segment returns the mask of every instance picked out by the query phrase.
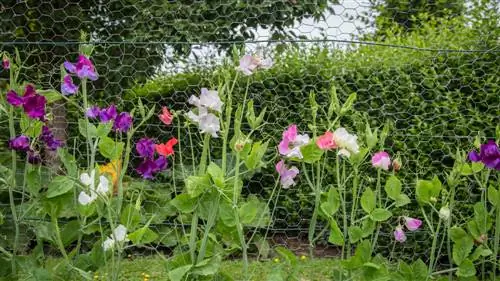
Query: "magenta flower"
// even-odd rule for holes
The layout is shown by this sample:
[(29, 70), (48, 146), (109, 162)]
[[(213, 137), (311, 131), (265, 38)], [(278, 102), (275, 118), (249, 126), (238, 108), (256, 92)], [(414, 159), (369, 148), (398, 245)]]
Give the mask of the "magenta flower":
[(280, 182), (283, 188), (287, 189), (291, 186), (295, 185), (294, 179), (299, 173), (299, 169), (294, 166), (293, 166), (289, 169), (286, 167), (283, 160), (280, 160), (276, 165), (276, 170), (278, 173), (280, 177)]
[(297, 130), (297, 125), (292, 124), (283, 132), (282, 139), (278, 146), (279, 153), (287, 157), (296, 157), (300, 159), (303, 157), (300, 150), (301, 146), (305, 145), (305, 144), (309, 143), (309, 136), (306, 134), (298, 135)]
[(85, 56), (80, 54), (76, 63), (64, 62), (64, 65), (68, 72), (76, 74), (80, 79), (86, 78), (88, 78), (93, 81), (94, 81), (98, 79), (98, 75), (92, 62)]
[(127, 132), (131, 126), (133, 121), (131, 116), (130, 113), (126, 112), (122, 112), (115, 118), (113, 126), (113, 130), (123, 132)]
[(64, 95), (69, 95), (76, 94), (78, 91), (78, 86), (76, 86), (73, 82), (72, 77), (69, 75), (65, 75), (63, 79), (63, 83), (61, 85), (61, 93)]
[(406, 237), (405, 233), (400, 225), (398, 225), (395, 230), (394, 232), (394, 236), (395, 240), (402, 243), (406, 241)]
[(28, 151), (30, 148), (30, 138), (24, 135), (20, 135), (20, 136), (13, 138), (9, 140), (9, 148), (18, 151)]
[(43, 126), (42, 128), (42, 132), (40, 136), (40, 140), (44, 142), (49, 150), (54, 151), (58, 148), (63, 146), (63, 143), (59, 140), (55, 138), (51, 130), (47, 126)]
[(139, 155), (144, 158), (152, 159), (154, 157), (155, 149), (155, 143), (152, 139), (146, 138), (141, 138), (136, 144), (136, 150)]
[(139, 174), (145, 179), (152, 179), (155, 173), (161, 172), (162, 170), (166, 169), (167, 165), (167, 161), (166, 157), (162, 156), (160, 156), (157, 160), (147, 159), (149, 158), (144, 159), (139, 165), (136, 170), (138, 174)]
[(164, 156), (160, 156), (155, 160), (156, 170), (153, 172), (159, 172), (165, 170), (167, 167), (168, 162), (166, 157)]
[(372, 160), (372, 166), (376, 168), (380, 168), (386, 171), (388, 171), (391, 164), (391, 162), (390, 157), (388, 153), (384, 151), (382, 151), (375, 153), (372, 157), (371, 162)]
[(113, 104), (106, 108), (102, 109), (99, 113), (100, 120), (102, 123), (106, 123), (110, 121), (115, 119), (118, 114), (117, 113), (116, 106)]
[(497, 170), (500, 170), (500, 150), (498, 146), (494, 140), (490, 140), (485, 144), (480, 145), (480, 153), (473, 151), (469, 152), (468, 157), (470, 161), (475, 162), (482, 162), (486, 167)]
[(405, 221), (405, 225), (409, 231), (414, 231), (421, 227), (422, 223), (422, 221), (418, 219), (409, 217), (404, 217)]
[(89, 118), (93, 119), (97, 118), (100, 114), (101, 109), (97, 106), (92, 106), (86, 110), (85, 115), (86, 116)]
[(33, 86), (28, 84), (25, 89), (24, 95), (22, 97), (18, 96), (16, 92), (12, 91), (12, 90), (8, 92), (6, 98), (8, 103), (16, 107), (22, 106), (25, 112), (29, 118), (34, 119), (38, 119), (42, 121), (44, 120), (45, 112), (45, 105), (47, 101), (45, 97), (37, 94)]
[(8, 57), (4, 55), (2, 61), (3, 68), (8, 70), (9, 68), (10, 70), (10, 61)]

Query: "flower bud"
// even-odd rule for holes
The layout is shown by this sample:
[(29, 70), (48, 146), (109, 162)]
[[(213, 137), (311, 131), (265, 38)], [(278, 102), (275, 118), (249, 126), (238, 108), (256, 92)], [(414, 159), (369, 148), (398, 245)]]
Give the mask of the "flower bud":
[(449, 220), (451, 213), (449, 208), (447, 207), (449, 206), (443, 206), (439, 211), (439, 217), (444, 220), (447, 221)]
[(401, 161), (399, 158), (395, 158), (392, 162), (392, 166), (394, 171), (396, 172), (400, 170), (401, 166), (402, 166)]

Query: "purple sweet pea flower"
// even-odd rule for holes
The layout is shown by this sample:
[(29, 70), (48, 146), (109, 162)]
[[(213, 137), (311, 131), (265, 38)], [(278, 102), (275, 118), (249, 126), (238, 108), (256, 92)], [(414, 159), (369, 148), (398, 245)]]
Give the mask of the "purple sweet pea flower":
[(291, 186), (295, 185), (294, 179), (299, 173), (299, 169), (294, 166), (292, 166), (289, 170), (285, 165), (285, 164), (283, 160), (282, 160), (277, 163), (275, 168), (278, 173), (280, 177), (280, 182), (283, 188), (287, 189)]
[(28, 151), (30, 148), (30, 138), (24, 135), (20, 135), (20, 136), (13, 138), (9, 140), (9, 148), (18, 151)]
[(409, 217), (404, 217), (405, 223), (406, 228), (411, 231), (415, 231), (422, 226), (422, 221), (418, 219)]
[(24, 102), (24, 101), (23, 97), (19, 96), (15, 91), (11, 90), (7, 92), (6, 98), (7, 102), (13, 106), (16, 107), (22, 106)]
[(469, 160), (473, 162), (477, 162), (481, 161), (486, 167), (493, 169), (500, 170), (500, 149), (494, 140), (490, 140), (485, 144), (480, 145), (480, 152), (473, 151), (469, 152), (468, 156)]
[(115, 118), (113, 126), (113, 130), (116, 131), (124, 132), (128, 131), (132, 124), (132, 120), (133, 121), (131, 116), (130, 113), (126, 112), (122, 112)]
[(154, 156), (155, 148), (155, 144), (153, 140), (148, 138), (141, 138), (136, 144), (136, 150), (139, 155), (144, 158), (152, 159)]
[(29, 118), (34, 119), (38, 119), (42, 121), (44, 120), (45, 112), (45, 106), (47, 101), (45, 97), (37, 94), (33, 95), (25, 96), (23, 105), (24, 111), (28, 116)]
[(113, 104), (106, 108), (100, 110), (99, 114), (100, 120), (102, 123), (106, 123), (116, 118), (117, 114), (116, 106)]
[(153, 172), (160, 172), (166, 169), (167, 167), (168, 162), (166, 157), (164, 156), (159, 156), (158, 159), (155, 160), (156, 170)]
[(76, 86), (73, 82), (72, 77), (69, 75), (65, 75), (63, 79), (63, 83), (61, 85), (61, 93), (64, 95), (69, 95), (76, 94), (78, 91), (78, 86)]
[(405, 242), (407, 238), (406, 237), (405, 232), (403, 230), (401, 226), (397, 226), (394, 232), (394, 236), (395, 240), (401, 243)]
[(94, 81), (98, 79), (98, 75), (93, 64), (87, 57), (83, 55), (79, 55), (78, 60), (76, 63), (64, 62), (64, 65), (68, 72), (76, 74), (80, 79), (86, 78), (88, 78), (93, 81)]
[(27, 153), (28, 161), (30, 164), (34, 164), (35, 165), (41, 163), (41, 159), (42, 160), (39, 152), (38, 151), (30, 150)]
[(53, 133), (52, 132), (47, 126), (43, 126), (42, 128), (42, 132), (40, 136), (40, 140), (44, 142), (49, 150), (55, 151), (58, 148), (63, 146), (62, 142), (54, 137)]
[(93, 119), (97, 118), (100, 114), (101, 109), (97, 106), (92, 106), (86, 110), (85, 115), (89, 118)]
[(144, 159), (144, 161), (140, 163), (136, 170), (138, 174), (140, 174), (143, 178), (148, 179), (152, 179), (153, 177), (153, 173), (155, 173), (158, 169), (156, 164), (154, 160), (150, 159)]

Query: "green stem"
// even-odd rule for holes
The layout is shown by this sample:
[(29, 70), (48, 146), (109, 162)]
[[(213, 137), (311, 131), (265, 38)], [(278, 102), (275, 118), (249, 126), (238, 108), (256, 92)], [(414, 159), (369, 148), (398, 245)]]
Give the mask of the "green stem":
[[(343, 185), (344, 184), (341, 178), (340, 173), (340, 157), (337, 153), (336, 158), (336, 173), (338, 188), (342, 195), (341, 198), (342, 198), (342, 202), (341, 206), (342, 208), (343, 222), (343, 234), (344, 240), (347, 241), (348, 229), (348, 222), (346, 202), (347, 200), (347, 193)], [(343, 245), (342, 248), (342, 258), (346, 258), (350, 257), (350, 249), (346, 247), (346, 243), (345, 241)]]
[(58, 223), (57, 216), (54, 215), (56, 214), (52, 214), (51, 216), (54, 229), (55, 229), (56, 239), (57, 244), (60, 251), (64, 258), (67, 262), (68, 264), (70, 263), (69, 258), (65, 249), (60, 233), (60, 231)]
[(430, 261), (429, 264), (428, 275), (431, 275), (433, 271), (434, 268), (435, 254), (437, 243), (439, 232), (441, 227), (442, 221), (443, 220), (439, 219), (437, 228), (435, 232), (434, 232), (432, 244), (431, 249)]
[(215, 224), (218, 210), (220, 195), (218, 194), (217, 193), (215, 203), (211, 206), (208, 216), (208, 217), (203, 236), (200, 247), (200, 251), (197, 258), (197, 263), (199, 263), (203, 261), (205, 257), (207, 245), (209, 237), (210, 231)]
[(244, 233), (243, 226), (240, 220), (238, 204), (239, 190), (238, 185), (240, 156), (237, 152), (236, 157), (236, 164), (235, 177), (233, 187), (233, 206), (235, 221), (240, 242), (242, 249), (243, 261), (244, 279), (248, 281), (248, 261), (247, 246)]
[[(376, 193), (378, 201), (378, 207), (381, 208), (382, 208), (381, 184), (380, 185), (381, 177), (381, 169), (378, 169), (377, 172), (376, 192)], [(372, 251), (373, 253), (376, 249), (377, 242), (381, 227), (381, 223), (377, 223), (377, 229), (372, 241)]]
[[(493, 270), (493, 276), (492, 280), (497, 280), (496, 275), (497, 277), (497, 267), (499, 251), (500, 243), (500, 192), (497, 192), (497, 198), (495, 198), (497, 203), (496, 208), (495, 230), (494, 235), (494, 242), (492, 260), (493, 267), (492, 272)], [(500, 186), (500, 185), (497, 184), (497, 186)]]
[[(453, 213), (455, 197), (456, 190), (456, 186), (457, 185), (453, 184), (450, 187), (450, 195), (449, 204), (450, 216), (446, 222), (446, 227), (447, 247), (447, 252), (449, 263), (450, 269), (454, 268), (453, 267), (452, 252), (451, 238), (449, 234), (453, 219)], [(449, 274), (449, 280), (452, 280), (452, 271), (450, 271)]]

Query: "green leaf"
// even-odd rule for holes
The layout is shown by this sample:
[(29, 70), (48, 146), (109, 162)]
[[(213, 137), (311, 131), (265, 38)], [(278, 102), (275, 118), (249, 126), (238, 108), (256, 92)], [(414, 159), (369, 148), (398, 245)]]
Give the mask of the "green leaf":
[(327, 216), (332, 216), (339, 210), (340, 206), (340, 196), (336, 188), (332, 187), (330, 187), (326, 197), (322, 197), (321, 200), (320, 208), (323, 213)]
[(350, 226), (348, 230), (349, 238), (350, 242), (352, 243), (356, 243), (363, 238), (363, 233), (362, 229), (358, 226)]
[(337, 223), (334, 219), (330, 219), (330, 234), (328, 240), (328, 242), (336, 245), (342, 246), (344, 243), (344, 238), (342, 233)]
[(261, 161), (264, 155), (267, 150), (268, 144), (270, 142), (266, 142), (262, 144), (262, 142), (257, 142), (252, 145), (252, 147), (251, 151), (245, 161), (245, 165), (247, 169), (252, 170), (257, 168), (261, 166)]
[(483, 170), (484, 168), (484, 164), (481, 162), (472, 162), (471, 165), (472, 171), (475, 173), (477, 173)]
[(81, 231), (81, 226), (79, 221), (77, 220), (72, 220), (63, 225), (61, 229), (61, 233), (60, 233), (63, 244), (63, 245), (67, 246), (76, 241)]
[(59, 148), (57, 151), (58, 156), (66, 170), (67, 175), (76, 178), (78, 177), (78, 170), (77, 163), (75, 157), (71, 154), (70, 154), (66, 148)]
[(240, 222), (245, 225), (257, 227), (255, 226), (265, 226), (269, 221), (269, 211), (266, 203), (259, 201), (255, 196), (251, 196), (248, 201), (241, 205), (239, 212)]
[(210, 176), (215, 185), (220, 188), (224, 188), (224, 175), (222, 170), (218, 165), (213, 162), (212, 162), (208, 165), (207, 170), (207, 172)]
[(177, 195), (174, 199), (170, 201), (170, 204), (176, 208), (182, 213), (190, 213), (194, 211), (196, 207), (197, 200), (191, 197), (189, 194), (185, 193), (180, 193), (182, 194)]
[(120, 223), (124, 225), (127, 229), (134, 229), (138, 226), (141, 221), (141, 217), (140, 210), (133, 205), (131, 204), (127, 204), (123, 209), (120, 216)]
[(174, 281), (180, 281), (184, 280), (184, 276), (191, 270), (192, 266), (193, 265), (186, 265), (184, 266), (183, 266), (176, 268), (168, 273), (169, 279), (169, 280)]
[(471, 260), (467, 259), (460, 264), (458, 269), (456, 273), (457, 276), (462, 277), (472, 277), (476, 275), (476, 270)]
[(129, 234), (128, 233), (128, 238), (132, 241), (134, 245), (141, 245), (150, 243), (154, 241), (158, 238), (158, 234), (152, 230), (148, 227), (142, 227), (135, 231)]
[(108, 137), (105, 137), (101, 138), (98, 145), (100, 154), (104, 157), (110, 160), (115, 160), (121, 157), (124, 147), (124, 143), (122, 142), (116, 142), (112, 139)]
[(310, 143), (301, 147), (300, 149), (303, 156), (302, 160), (306, 163), (314, 163), (320, 160), (324, 152), (324, 151), (319, 148), (314, 141)]
[(466, 176), (472, 175), (474, 173), (471, 167), (468, 163), (462, 163), (460, 167), (460, 171), (461, 175)]
[(376, 222), (371, 219), (367, 219), (363, 221), (362, 226), (362, 237), (365, 238), (369, 236), (374, 232), (376, 224)]
[(460, 240), (461, 239), (468, 237), (468, 235), (466, 232), (466, 231), (459, 227), (452, 227), (449, 232), (450, 237), (453, 242), (456, 242)]
[(385, 190), (389, 198), (394, 199), (392, 200), (397, 200), (399, 196), (401, 193), (402, 188), (402, 184), (401, 182), (396, 176), (392, 175), (387, 181), (385, 185)]
[(39, 136), (42, 130), (44, 123), (38, 120), (31, 119), (27, 117), (24, 113), (21, 117), (20, 122), (21, 132), (22, 130), (23, 134), (31, 138), (34, 138)]
[(112, 122), (109, 122), (105, 123), (99, 123), (99, 124), (96, 129), (96, 136), (102, 138), (107, 137), (111, 130), (113, 125)]
[(354, 103), (357, 97), (356, 93), (351, 93), (346, 101), (343, 105), (340, 111), (340, 114), (343, 115), (351, 110)]
[(374, 210), (373, 211), (370, 215), (373, 220), (379, 222), (385, 221), (391, 217), (392, 215), (392, 213), (386, 209), (378, 208)]
[(395, 204), (396, 207), (401, 207), (406, 205), (410, 203), (411, 203), (411, 201), (409, 197), (405, 194), (401, 193), (401, 195), (400, 193), (396, 199)]
[(417, 281), (418, 280), (426, 280), (428, 276), (428, 268), (426, 264), (420, 259), (419, 259), (412, 264), (413, 280)]
[(484, 247), (483, 245), (479, 245), (470, 256), (469, 258), (471, 261), (475, 261), (476, 260), (480, 257), (485, 257), (490, 256), (493, 252), (489, 249)]
[(477, 202), (474, 206), (474, 220), (481, 235), (482, 234), (487, 234), (489, 229), (491, 228), (491, 220), (488, 213), (483, 203)]
[(234, 211), (231, 204), (230, 203), (226, 201), (222, 201), (219, 205), (219, 213), (221, 221), (228, 227), (232, 227), (236, 225), (236, 219), (235, 221)]
[(139, 113), (140, 113), (142, 118), (143, 118), (147, 117), (144, 115), (146, 115), (144, 106), (142, 102), (141, 98), (138, 98), (137, 102), (138, 102)]
[(361, 204), (362, 208), (365, 212), (370, 214), (375, 208), (376, 206), (376, 200), (374, 192), (369, 188), (367, 188), (363, 193), (361, 197)]
[(193, 198), (195, 198), (199, 196), (203, 193), (209, 188), (210, 188), (210, 181), (208, 175), (205, 175), (201, 176), (189, 176), (185, 181), (185, 185), (187, 193), (188, 194)]
[(95, 125), (87, 121), (89, 120), (83, 119), (79, 119), (78, 122), (78, 127), (80, 134), (84, 137), (88, 139), (91, 138), (95, 138), (97, 135), (97, 129)]
[(28, 191), (33, 195), (38, 195), (39, 192), (42, 187), (41, 182), (41, 177), (38, 170), (32, 170), (27, 173), (26, 178), (26, 183)]
[(441, 183), (437, 177), (438, 176), (435, 176), (432, 181), (424, 180), (419, 180), (417, 181), (416, 190), (416, 196), (419, 203), (432, 203), (432, 198), (437, 199), (439, 196), (440, 192), (442, 188)]
[(469, 237), (468, 236), (454, 242), (452, 254), (455, 264), (460, 265), (466, 260), (470, 253), (473, 247), (473, 240)]
[(49, 90), (37, 90), (37, 93), (45, 97), (47, 101), (48, 104), (50, 104), (59, 100), (62, 99), (62, 94), (55, 90), (51, 89)]
[(492, 186), (489, 186), (488, 191), (488, 201), (495, 207), (500, 207), (500, 195), (499, 191)]
[(70, 178), (66, 176), (57, 176), (49, 183), (47, 192), (46, 196), (47, 198), (51, 198), (62, 195), (72, 190), (74, 186), (75, 182)]
[(221, 256), (219, 255), (215, 255), (210, 258), (202, 261), (196, 264), (196, 265), (192, 270), (192, 274), (196, 275), (207, 276), (213, 275), (217, 273), (219, 270), (221, 263)]

